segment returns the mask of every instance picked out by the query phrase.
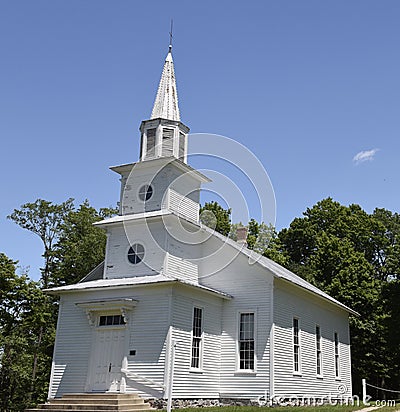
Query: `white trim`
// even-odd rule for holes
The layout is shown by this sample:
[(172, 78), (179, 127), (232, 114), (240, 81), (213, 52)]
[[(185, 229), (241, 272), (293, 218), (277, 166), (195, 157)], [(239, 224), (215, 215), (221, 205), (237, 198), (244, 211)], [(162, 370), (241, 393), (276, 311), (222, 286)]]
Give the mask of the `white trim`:
[[(258, 326), (257, 317), (257, 309), (241, 309), (237, 311), (236, 318), (236, 362), (235, 375), (244, 374), (251, 374), (255, 375), (257, 372), (257, 355), (256, 357), (257, 349), (257, 324)], [(253, 322), (254, 320), (253, 329), (254, 351), (253, 355), (254, 369), (240, 369), (240, 322), (242, 314), (253, 314)]]
[[(205, 314), (204, 306), (196, 305), (198, 304), (193, 304), (192, 309), (192, 317), (191, 315), (192, 320), (191, 325), (192, 325), (191, 332), (190, 356), (190, 360), (189, 371), (191, 372), (195, 372), (199, 373), (203, 372), (203, 368), (204, 346), (204, 312)], [(193, 333), (194, 313), (195, 309), (200, 309), (201, 311), (201, 335), (200, 339), (199, 360), (199, 367), (192, 367), (193, 341), (194, 335), (193, 337)]]
[(107, 271), (107, 266), (109, 251), (109, 242), (111, 234), (110, 231), (107, 231), (106, 234), (106, 245), (104, 262), (103, 275), (103, 279), (106, 279)]
[[(321, 325), (317, 323), (315, 323), (315, 363), (316, 361), (315, 367), (316, 365), (315, 371), (316, 377), (320, 379), (323, 379), (323, 345), (322, 332)], [(319, 339), (320, 367), (320, 373), (318, 373), (318, 347), (317, 330), (317, 326), (319, 329)]]
[(55, 388), (53, 387), (54, 381), (53, 383), (54, 377), (54, 372), (56, 364), (55, 361), (56, 357), (56, 353), (58, 353), (59, 333), (60, 329), (59, 327), (60, 323), (61, 315), (63, 311), (64, 303), (62, 298), (61, 297), (59, 304), (57, 320), (57, 325), (56, 329), (52, 359), (52, 362), (50, 378), (48, 392), (48, 399), (52, 399), (56, 396), (52, 396), (52, 393)]
[[(341, 380), (341, 369), (340, 364), (341, 360), (340, 351), (340, 344), (339, 335), (337, 331), (335, 330), (333, 334), (333, 339), (334, 367), (334, 372), (335, 380)], [(337, 337), (337, 355), (336, 352), (336, 341), (335, 337)], [(337, 357), (337, 364), (336, 361), (336, 355)]]
[[(300, 318), (297, 316), (293, 316), (292, 319), (292, 340), (291, 344), (292, 348), (292, 365), (293, 375), (297, 376), (301, 376), (302, 374), (302, 364), (301, 360), (302, 356), (301, 357), (302, 352), (301, 343), (301, 335)], [(294, 340), (295, 335), (294, 332), (294, 322), (295, 318), (297, 320), (298, 332), (298, 345), (297, 343), (298, 349), (298, 370), (295, 370), (295, 353), (294, 349), (295, 345)]]
[(271, 325), (270, 336), (270, 346), (269, 350), (270, 362), (270, 399), (274, 398), (274, 391), (275, 387), (274, 378), (274, 366), (275, 368), (274, 361), (274, 335), (275, 331), (274, 310), (274, 281), (272, 281), (270, 288), (270, 321)]

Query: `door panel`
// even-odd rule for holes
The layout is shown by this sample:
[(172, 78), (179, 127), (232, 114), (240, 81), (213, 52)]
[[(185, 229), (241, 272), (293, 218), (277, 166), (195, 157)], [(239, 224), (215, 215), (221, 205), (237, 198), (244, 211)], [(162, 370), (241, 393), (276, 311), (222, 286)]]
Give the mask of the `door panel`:
[(119, 389), (122, 375), (121, 370), (122, 362), (124, 354), (126, 330), (125, 328), (109, 328), (106, 327), (97, 329), (95, 347), (93, 355), (94, 357), (92, 376), (92, 391), (118, 391)]

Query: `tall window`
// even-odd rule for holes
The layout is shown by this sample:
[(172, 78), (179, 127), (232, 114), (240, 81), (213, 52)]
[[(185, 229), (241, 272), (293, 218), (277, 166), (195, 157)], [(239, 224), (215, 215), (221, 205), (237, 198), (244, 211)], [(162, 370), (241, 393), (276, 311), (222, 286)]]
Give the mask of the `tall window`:
[(255, 352), (254, 327), (254, 313), (240, 313), (239, 336), (239, 368), (242, 370), (254, 370), (254, 356)]
[(192, 345), (191, 368), (201, 368), (201, 360), (202, 344), (203, 334), (202, 325), (203, 309), (196, 307), (194, 307), (193, 315), (192, 338)]
[(294, 369), (293, 367), (294, 372), (300, 372), (300, 341), (299, 332), (300, 334), (299, 327), (299, 319), (295, 318), (293, 318), (293, 361)]
[(316, 371), (317, 375), (322, 375), (322, 358), (321, 339), (321, 335), (320, 326), (316, 325), (315, 333), (316, 339)]
[(339, 377), (339, 345), (338, 334), (336, 331), (334, 334), (334, 345), (335, 363), (335, 377)]

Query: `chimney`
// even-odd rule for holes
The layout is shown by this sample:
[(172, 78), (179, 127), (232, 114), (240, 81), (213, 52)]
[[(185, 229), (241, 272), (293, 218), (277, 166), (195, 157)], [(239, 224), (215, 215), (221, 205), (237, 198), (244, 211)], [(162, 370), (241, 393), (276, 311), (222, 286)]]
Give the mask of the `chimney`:
[(241, 244), (242, 245), (247, 246), (247, 227), (238, 227), (237, 230), (237, 243)]

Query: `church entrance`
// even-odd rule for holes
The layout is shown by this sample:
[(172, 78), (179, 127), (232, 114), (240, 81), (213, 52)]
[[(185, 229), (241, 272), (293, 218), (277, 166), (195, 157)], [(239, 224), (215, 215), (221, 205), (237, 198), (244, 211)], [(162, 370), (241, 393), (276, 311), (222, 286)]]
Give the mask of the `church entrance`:
[(122, 315), (99, 315), (98, 322), (94, 332), (94, 342), (92, 355), (90, 379), (90, 390), (98, 392), (119, 392), (121, 389), (122, 376), (121, 369), (126, 347), (126, 337), (127, 333), (125, 321)]

